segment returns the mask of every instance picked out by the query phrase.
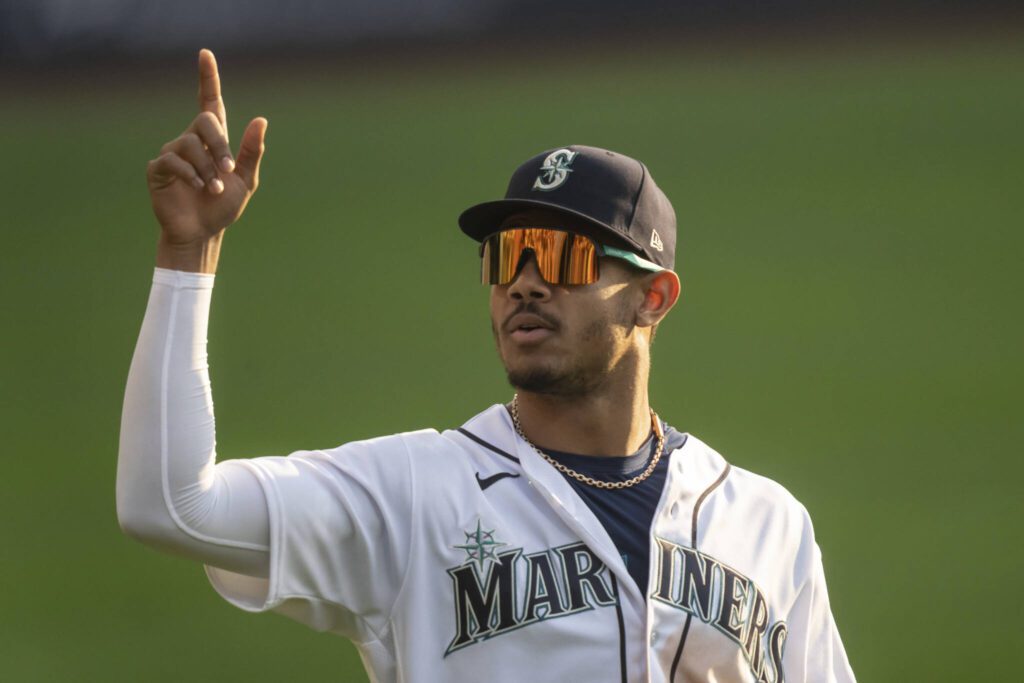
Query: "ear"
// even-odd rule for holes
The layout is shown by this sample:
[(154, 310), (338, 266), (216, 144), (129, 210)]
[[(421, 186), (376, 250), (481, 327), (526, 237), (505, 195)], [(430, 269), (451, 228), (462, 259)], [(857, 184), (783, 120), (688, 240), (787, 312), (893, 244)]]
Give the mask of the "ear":
[(637, 313), (637, 325), (644, 327), (657, 325), (667, 314), (678, 300), (681, 289), (680, 281), (676, 272), (665, 270), (647, 276), (643, 281), (644, 291), (644, 299)]

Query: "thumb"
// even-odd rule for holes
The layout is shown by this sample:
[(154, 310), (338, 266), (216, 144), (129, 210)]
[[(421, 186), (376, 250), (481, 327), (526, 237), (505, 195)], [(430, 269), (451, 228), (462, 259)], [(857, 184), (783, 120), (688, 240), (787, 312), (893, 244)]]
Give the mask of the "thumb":
[(259, 177), (259, 167), (265, 148), (264, 140), (268, 125), (268, 120), (262, 117), (257, 117), (250, 122), (243, 133), (237, 158), (234, 173), (241, 178), (250, 191), (254, 191), (258, 185)]

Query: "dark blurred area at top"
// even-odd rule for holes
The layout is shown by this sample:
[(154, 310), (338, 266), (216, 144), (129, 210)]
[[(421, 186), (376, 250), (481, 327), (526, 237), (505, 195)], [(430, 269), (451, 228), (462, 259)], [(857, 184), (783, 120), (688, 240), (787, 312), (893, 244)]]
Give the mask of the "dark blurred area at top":
[(253, 54), (342, 54), (354, 52), (402, 55), (426, 47), (475, 44), (548, 50), (556, 61), (580, 38), (619, 51), (653, 36), (664, 41), (665, 36), (772, 35), (781, 30), (789, 35), (812, 38), (820, 29), (835, 32), (864, 29), (898, 35), (945, 27), (953, 31), (974, 23), (1020, 25), (1023, 14), (1021, 0), (864, 0), (860, 2), (677, 0), (633, 0), (629, 3), (594, 0), (199, 0), (158, 2), (151, 0), (0, 0), (0, 62), (6, 67), (86, 66), (111, 59), (157, 60), (205, 45), (226, 52)]

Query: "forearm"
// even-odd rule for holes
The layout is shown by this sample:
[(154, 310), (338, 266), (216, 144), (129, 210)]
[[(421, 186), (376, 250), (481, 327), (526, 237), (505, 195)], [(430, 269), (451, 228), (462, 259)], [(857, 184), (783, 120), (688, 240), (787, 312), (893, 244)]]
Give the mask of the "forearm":
[(265, 576), (268, 559), (269, 526), (265, 500), (256, 476), (237, 460), (216, 464), (213, 402), (206, 359), (206, 333), (214, 276), (193, 272), (157, 269), (140, 335), (130, 369), (123, 407), (117, 483), (118, 518), (126, 533), (154, 547), (242, 573)]

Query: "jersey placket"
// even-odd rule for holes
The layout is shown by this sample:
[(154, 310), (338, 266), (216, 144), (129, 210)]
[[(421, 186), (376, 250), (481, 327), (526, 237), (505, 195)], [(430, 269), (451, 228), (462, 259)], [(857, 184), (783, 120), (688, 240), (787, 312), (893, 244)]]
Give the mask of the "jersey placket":
[(667, 605), (657, 597), (664, 570), (669, 573), (668, 581), (676, 580), (662, 565), (662, 550), (658, 539), (697, 550), (702, 530), (700, 508), (718, 487), (724, 474), (728, 472), (728, 465), (719, 458), (711, 459), (702, 456), (702, 443), (688, 434), (685, 444), (671, 456), (662, 499), (652, 521), (650, 557), (649, 596), (646, 606), (646, 625), (650, 646), (646, 653), (650, 683), (658, 683), (678, 680), (678, 671), (686, 657), (686, 642), (693, 639), (694, 632), (705, 627), (685, 611)]
[[(542, 458), (516, 434), (509, 421), (510, 437), (514, 439), (515, 451), (530, 485), (535, 488), (565, 524), (577, 534), (607, 567), (614, 577), (623, 623), (621, 636), (624, 640), (626, 667), (629, 680), (637, 680), (646, 661), (645, 600), (628, 571), (612, 540), (603, 526), (560, 473)], [(639, 642), (633, 634), (645, 634)]]

